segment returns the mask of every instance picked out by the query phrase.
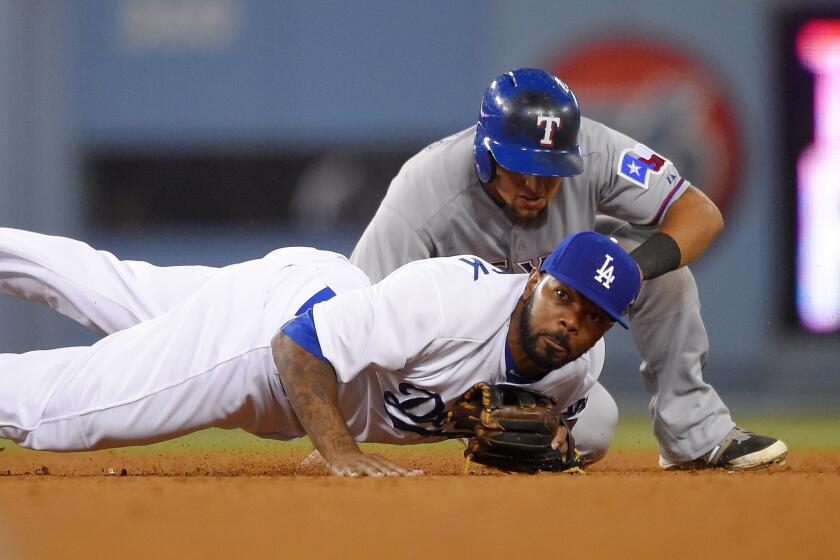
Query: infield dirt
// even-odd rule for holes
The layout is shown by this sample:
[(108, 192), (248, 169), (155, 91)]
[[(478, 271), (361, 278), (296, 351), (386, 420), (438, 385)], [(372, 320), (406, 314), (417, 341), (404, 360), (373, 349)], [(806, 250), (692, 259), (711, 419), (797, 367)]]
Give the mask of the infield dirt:
[(705, 472), (663, 473), (656, 467), (656, 452), (614, 452), (584, 475), (554, 474), (508, 475), (477, 469), (465, 476), (460, 451), (450, 450), (422, 455), (397, 449), (387, 455), (427, 471), (427, 476), (409, 479), (339, 479), (326, 476), (323, 466), (297, 467), (308, 451), (297, 449), (284, 453), (256, 451), (173, 455), (146, 455), (115, 452), (90, 454), (0, 454), (0, 557), (5, 558), (398, 558), (522, 558), (532, 555), (566, 558), (840, 558), (840, 452), (796, 452), (784, 466), (748, 473)]

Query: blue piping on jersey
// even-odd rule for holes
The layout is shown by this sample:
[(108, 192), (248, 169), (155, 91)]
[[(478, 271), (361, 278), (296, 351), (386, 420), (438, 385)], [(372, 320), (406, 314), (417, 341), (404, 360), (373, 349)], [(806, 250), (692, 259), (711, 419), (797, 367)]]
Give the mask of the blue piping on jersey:
[(281, 329), (284, 334), (312, 355), (324, 361), (328, 361), (324, 356), (321, 348), (314, 322), (311, 308), (304, 313), (294, 318), (286, 323)]
[(509, 346), (507, 342), (505, 344), (505, 358), (506, 374), (511, 372), (515, 372), (516, 368), (516, 364)]
[(534, 383), (541, 380), (551, 372), (550, 370), (538, 376), (532, 377), (524, 377), (516, 372), (517, 367), (511, 351), (506, 341), (505, 346), (505, 365), (506, 369), (505, 373), (506, 381), (513, 384), (527, 384)]
[(311, 309), (316, 304), (330, 299), (336, 295), (334, 291), (329, 287), (325, 287), (309, 298), (295, 313), (296, 316), (301, 315)]
[(312, 310), (315, 304), (329, 300), (337, 294), (330, 288), (326, 287), (315, 294), (306, 301), (299, 309), (296, 313), (296, 317), (289, 321), (280, 329), (283, 333), (308, 352), (318, 358), (329, 363), (323, 354), (314, 321)]

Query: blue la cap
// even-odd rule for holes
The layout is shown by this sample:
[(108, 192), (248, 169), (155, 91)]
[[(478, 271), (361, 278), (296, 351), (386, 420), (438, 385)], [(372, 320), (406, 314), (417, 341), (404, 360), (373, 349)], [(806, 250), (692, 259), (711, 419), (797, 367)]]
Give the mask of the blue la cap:
[(624, 327), (629, 328), (623, 316), (626, 309), (638, 293), (641, 283), (639, 269), (633, 258), (616, 242), (607, 237), (592, 231), (585, 231), (568, 236), (562, 240), (541, 265), (540, 270), (548, 273), (552, 276), (586, 297)]

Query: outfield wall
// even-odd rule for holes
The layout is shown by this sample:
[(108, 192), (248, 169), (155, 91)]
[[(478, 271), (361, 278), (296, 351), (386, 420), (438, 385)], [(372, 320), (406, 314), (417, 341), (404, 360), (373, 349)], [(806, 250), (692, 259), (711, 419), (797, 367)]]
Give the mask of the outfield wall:
[[(713, 346), (707, 374), (725, 393), (808, 408), (816, 394), (830, 407), (840, 390), (840, 338), (809, 336), (787, 326), (792, 225), (791, 183), (785, 180), (782, 104), (776, 95), (781, 71), (780, 17), (794, 10), (816, 10), (832, 3), (752, 0), (695, 3), (640, 0), (628, 8), (624, 2), (373, 2), (356, 3), (252, 0), (99, 0), (58, 2), (19, 0), (0, 4), (0, 217), (3, 225), (84, 237), (125, 256), (172, 264), (184, 262), (222, 264), (256, 256), (274, 246), (301, 242), (349, 252), (402, 157), (474, 121), (482, 89), (492, 77), (508, 67), (534, 65), (567, 69), (588, 96), (581, 95), (582, 109), (626, 130), (671, 157), (689, 178), (715, 177), (715, 157), (699, 155), (729, 138), (738, 157), (727, 160), (726, 232), (694, 267)], [(655, 98), (657, 112), (612, 111), (574, 60), (586, 46), (608, 45), (615, 37), (646, 41), (677, 61), (676, 75), (657, 89), (630, 89), (624, 97)], [(91, 341), (81, 329), (31, 305), (3, 300), (0, 304), (0, 344), (5, 351), (18, 351)], [(644, 395), (636, 371), (637, 354), (625, 332), (611, 332), (605, 382), (622, 394)], [(709, 109), (696, 100), (724, 100), (732, 127), (721, 141), (703, 131), (681, 134), (695, 122), (683, 118)], [(628, 79), (650, 69), (651, 61), (621, 60)], [(712, 90), (681, 88), (685, 75), (706, 77)]]

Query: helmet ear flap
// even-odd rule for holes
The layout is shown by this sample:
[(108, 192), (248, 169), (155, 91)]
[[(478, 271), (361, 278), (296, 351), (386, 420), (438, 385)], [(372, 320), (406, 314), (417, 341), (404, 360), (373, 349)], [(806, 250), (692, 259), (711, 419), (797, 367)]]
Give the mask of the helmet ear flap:
[[(474, 145), (475, 167), (477, 176), (482, 183), (488, 183), (493, 180), (495, 173), (495, 162), (492, 153), (489, 149), (489, 138), (483, 135), (482, 139), (477, 137)], [(482, 132), (477, 129), (477, 136)]]

